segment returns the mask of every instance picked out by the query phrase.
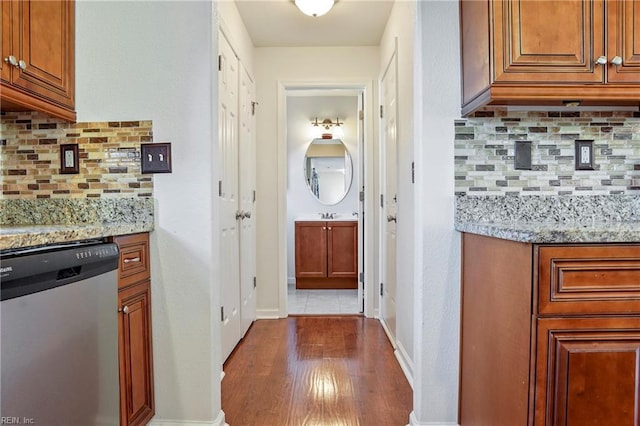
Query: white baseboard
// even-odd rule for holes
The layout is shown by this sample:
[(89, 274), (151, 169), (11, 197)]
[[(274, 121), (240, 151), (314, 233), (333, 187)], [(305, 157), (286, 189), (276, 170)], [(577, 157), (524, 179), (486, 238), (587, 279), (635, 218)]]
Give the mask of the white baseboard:
[(204, 421), (182, 420), (153, 419), (147, 424), (150, 426), (229, 426), (225, 421), (225, 413), (221, 410), (218, 415), (216, 419), (212, 421)]
[(396, 341), (392, 334), (388, 328), (387, 325), (384, 320), (380, 319), (379, 320), (379, 321), (383, 328), (394, 350), (394, 352), (397, 347)]
[(281, 318), (280, 313), (278, 309), (259, 309), (257, 310), (256, 311), (256, 319), (277, 319)]
[(396, 349), (394, 353), (402, 370), (410, 385), (413, 391), (414, 388), (413, 383), (414, 383), (413, 376), (414, 366), (413, 362), (411, 358), (403, 346), (401, 342), (397, 341), (397, 345)]
[(412, 411), (410, 414), (410, 421), (409, 426), (458, 426), (460, 425), (456, 422), (449, 423), (435, 422), (424, 422), (422, 423), (418, 422), (415, 416), (415, 413)]

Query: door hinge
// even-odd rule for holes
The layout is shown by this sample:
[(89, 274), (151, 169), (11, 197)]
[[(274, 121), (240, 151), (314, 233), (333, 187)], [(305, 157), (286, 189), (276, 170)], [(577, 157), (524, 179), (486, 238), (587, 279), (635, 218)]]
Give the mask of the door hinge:
[(251, 102), (251, 106), (252, 116), (256, 115), (255, 114), (255, 111), (256, 107), (258, 104), (258, 102), (254, 101)]
[(364, 120), (364, 112), (363, 110), (359, 110), (359, 120)]
[(383, 296), (383, 288), (384, 284), (382, 283), (380, 283), (380, 296)]
[(253, 190), (253, 203), (257, 202), (256, 201), (256, 190)]
[(364, 283), (364, 272), (360, 272), (359, 275), (359, 282)]
[(364, 190), (359, 192), (359, 201), (363, 202), (364, 200), (365, 202), (365, 194)]
[(254, 289), (256, 288), (257, 284), (257, 280), (255, 276), (253, 278), (253, 285)]
[(383, 118), (383, 105), (380, 105), (380, 118)]
[(218, 70), (221, 71), (222, 69), (222, 57), (221, 53), (218, 57)]
[(222, 180), (219, 180), (218, 189), (219, 187), (219, 195), (221, 198), (222, 194)]
[(224, 308), (225, 307), (221, 306), (221, 322), (224, 322), (225, 317), (224, 314)]
[(411, 180), (412, 184), (415, 184), (415, 162), (412, 162), (411, 165)]
[(384, 208), (384, 194), (380, 194), (380, 207), (383, 208)]

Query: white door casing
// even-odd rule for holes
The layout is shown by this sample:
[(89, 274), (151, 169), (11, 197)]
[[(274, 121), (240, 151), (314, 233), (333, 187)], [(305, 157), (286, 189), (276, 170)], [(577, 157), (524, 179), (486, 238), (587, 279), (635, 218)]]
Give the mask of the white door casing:
[(382, 151), (381, 160), (382, 178), (381, 191), (382, 197), (381, 210), (381, 259), (380, 263), (383, 288), (381, 295), (381, 321), (393, 345), (395, 346), (396, 324), (396, 288), (397, 218), (397, 95), (397, 54), (394, 52), (381, 81), (382, 102), (381, 115), (381, 123)]
[(240, 121), (239, 134), (239, 144), (240, 200), (240, 210), (242, 217), (240, 221), (240, 260), (239, 264), (241, 308), (241, 335), (244, 336), (256, 316), (255, 284), (256, 268), (255, 190), (255, 114), (256, 110), (255, 95), (255, 84), (245, 67), (241, 64), (239, 85), (239, 117)]
[(220, 32), (219, 41), (220, 69), (219, 74), (219, 130), (218, 151), (221, 158), (221, 167), (219, 187), (220, 207), (220, 220), (221, 286), (221, 318), (222, 324), (221, 331), (222, 361), (226, 360), (241, 337), (239, 269), (239, 247), (238, 188), (238, 88), (239, 62), (226, 38)]

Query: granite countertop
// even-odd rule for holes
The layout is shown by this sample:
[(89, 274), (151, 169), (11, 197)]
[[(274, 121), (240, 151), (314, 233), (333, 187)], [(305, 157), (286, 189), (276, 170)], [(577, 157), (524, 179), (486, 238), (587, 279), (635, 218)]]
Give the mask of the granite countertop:
[(464, 196), (456, 197), (456, 206), (455, 229), (464, 232), (528, 243), (618, 243), (640, 242), (640, 195), (605, 195), (599, 196)]
[(0, 200), (0, 250), (47, 245), (90, 239), (152, 231), (154, 224), (154, 204), (151, 198), (119, 198), (115, 199), (18, 199)]
[(28, 247), (98, 238), (120, 235), (151, 231), (153, 228), (152, 224), (110, 223), (111, 224), (89, 225), (31, 225), (3, 226), (0, 229), (0, 250)]
[(547, 222), (512, 222), (472, 222), (456, 223), (456, 230), (469, 233), (527, 243), (618, 243), (640, 242), (640, 222), (636, 221), (569, 223)]

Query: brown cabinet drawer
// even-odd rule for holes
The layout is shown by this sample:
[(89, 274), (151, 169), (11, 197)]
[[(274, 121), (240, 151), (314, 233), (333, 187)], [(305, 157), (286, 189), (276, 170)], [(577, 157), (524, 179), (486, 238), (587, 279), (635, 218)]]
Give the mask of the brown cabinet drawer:
[(149, 247), (149, 242), (148, 233), (135, 234), (115, 237), (112, 239), (118, 246), (120, 250), (120, 259), (118, 288), (123, 288), (140, 281), (150, 278)]
[(607, 245), (561, 246), (540, 246), (537, 251), (538, 265), (538, 313), (542, 315), (640, 314), (640, 244), (626, 245), (609, 244)]

